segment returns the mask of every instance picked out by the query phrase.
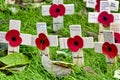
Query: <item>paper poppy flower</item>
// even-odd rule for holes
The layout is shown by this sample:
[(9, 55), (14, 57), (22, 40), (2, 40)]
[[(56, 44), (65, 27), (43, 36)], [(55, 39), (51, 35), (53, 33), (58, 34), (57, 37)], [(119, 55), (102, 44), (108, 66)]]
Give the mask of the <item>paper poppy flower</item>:
[(103, 26), (108, 27), (110, 26), (110, 23), (114, 21), (114, 16), (112, 14), (108, 14), (108, 12), (104, 11), (100, 13), (98, 17), (98, 22), (102, 24)]
[(37, 46), (40, 50), (46, 50), (44, 49), (50, 45), (49, 41), (47, 37), (44, 33), (40, 33), (38, 37), (35, 41), (35, 42)]
[(81, 48), (83, 47), (83, 43), (84, 43), (82, 38), (80, 36), (76, 36), (73, 38), (69, 38), (67, 41), (67, 45), (70, 50), (74, 52), (76, 52)]
[(120, 33), (114, 32), (114, 35), (115, 43), (120, 43)]
[(10, 46), (15, 47), (19, 46), (21, 44), (22, 40), (20, 36), (20, 35), (19, 31), (15, 30), (11, 30), (7, 32), (5, 37), (7, 41), (9, 41)]
[(57, 4), (59, 5), (54, 4), (50, 7), (49, 11), (51, 16), (55, 18), (59, 16), (63, 16), (65, 13), (65, 8), (63, 4)]
[(103, 54), (107, 55), (108, 58), (113, 58), (118, 54), (118, 50), (115, 44), (110, 44), (107, 42), (105, 42), (102, 47), (102, 50)]
[(96, 4), (95, 9), (98, 13), (100, 10), (100, 0), (96, 0)]

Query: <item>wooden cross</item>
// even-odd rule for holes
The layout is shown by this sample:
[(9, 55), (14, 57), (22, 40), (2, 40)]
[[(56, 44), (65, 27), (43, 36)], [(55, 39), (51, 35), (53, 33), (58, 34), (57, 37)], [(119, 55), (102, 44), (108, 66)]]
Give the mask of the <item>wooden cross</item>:
[[(58, 36), (56, 35), (47, 35), (47, 28), (46, 23), (42, 22), (38, 22), (36, 25), (37, 31), (37, 35), (33, 35), (32, 37), (32, 41), (31, 45), (34, 46), (36, 46), (35, 41), (39, 34), (42, 33), (46, 34), (46, 36), (47, 36), (50, 43), (50, 47), (54, 47), (58, 46)], [(49, 48), (47, 47), (42, 53), (47, 56), (51, 56), (49, 54)]]
[[(111, 23), (110, 27), (110, 31), (111, 30), (115, 32), (120, 33), (120, 23)], [(120, 55), (119, 55), (119, 59), (120, 57)], [(115, 38), (115, 37), (114, 36), (114, 38)], [(119, 53), (117, 54), (120, 54)]]
[[(58, 16), (57, 18), (53, 18), (53, 30), (56, 31), (62, 27), (63, 27), (63, 16)], [(74, 13), (74, 4), (64, 4), (65, 9), (65, 13), (66, 15), (69, 14), (67, 15), (72, 14)], [(49, 10), (51, 6), (52, 5), (45, 5), (47, 6), (42, 6), (42, 15), (45, 16), (50, 15)], [(53, 4), (63, 4), (63, 0), (53, 0)]]
[[(119, 1), (111, 0), (100, 0), (100, 11), (104, 10), (111, 11), (118, 11), (119, 9), (118, 10), (119, 6)], [(96, 2), (96, 0), (86, 0), (86, 7), (92, 8), (96, 8), (95, 7), (97, 3)]]
[[(99, 42), (95, 42), (94, 46), (95, 52), (102, 53), (102, 47), (104, 43), (105, 42), (109, 42), (110, 44), (113, 43), (114, 43), (117, 47), (118, 51), (119, 54), (120, 50), (120, 44), (117, 44), (113, 42), (115, 42), (114, 39), (114, 32), (113, 31), (105, 30), (103, 32), (104, 42)], [(109, 64), (112, 64), (116, 62), (115, 57), (114, 59), (106, 58), (106, 62)]]
[[(73, 63), (76, 64), (80, 65), (80, 66), (84, 65), (84, 60), (83, 51), (84, 50), (80, 49), (76, 52), (72, 52), (73, 58)], [(70, 36), (72, 37), (77, 36), (75, 35), (81, 36), (81, 26), (79, 25), (70, 25), (69, 29), (70, 27)], [(93, 41), (93, 37), (84, 37), (83, 40), (84, 43), (83, 48), (93, 48), (94, 44)], [(67, 43), (68, 38), (60, 38), (60, 47), (61, 49), (66, 48), (68, 48)]]
[[(20, 31), (21, 21), (17, 20), (10, 20), (9, 25), (9, 30), (13, 30), (12, 29)], [(21, 45), (29, 45), (30, 47), (31, 43), (31, 39), (32, 39), (31, 35), (27, 34), (20, 34), (21, 39), (22, 37), (22, 41)], [(19, 46), (15, 47), (13, 47), (8, 44), (8, 54), (14, 53), (15, 52), (19, 52)], [(7, 43), (9, 42), (5, 39), (6, 33), (6, 32), (0, 32), (0, 43)]]

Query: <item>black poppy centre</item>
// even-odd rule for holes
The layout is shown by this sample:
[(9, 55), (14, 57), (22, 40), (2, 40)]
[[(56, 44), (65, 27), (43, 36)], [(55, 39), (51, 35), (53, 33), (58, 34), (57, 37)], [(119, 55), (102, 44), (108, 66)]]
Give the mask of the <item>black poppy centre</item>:
[(42, 44), (46, 43), (45, 42), (43, 39), (39, 42)]
[(118, 41), (115, 37), (115, 43), (118, 43)]
[(60, 12), (60, 9), (58, 8), (57, 7), (56, 12)]
[(109, 47), (107, 48), (108, 52), (111, 52), (113, 50), (111, 49), (113, 48)]
[(103, 18), (104, 22), (105, 21), (108, 19), (105, 15)]
[(76, 46), (80, 45), (79, 44), (78, 41), (75, 41), (74, 44)]
[(13, 36), (12, 39), (12, 41), (16, 41), (17, 40), (16, 37)]

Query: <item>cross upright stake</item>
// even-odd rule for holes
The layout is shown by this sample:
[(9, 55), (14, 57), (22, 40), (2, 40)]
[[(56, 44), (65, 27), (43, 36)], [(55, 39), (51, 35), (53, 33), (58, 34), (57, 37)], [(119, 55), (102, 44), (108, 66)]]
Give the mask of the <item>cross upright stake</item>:
[[(54, 17), (53, 18), (53, 31), (57, 31), (62, 28), (60, 27), (63, 27), (63, 14), (62, 16)], [(74, 4), (66, 4), (62, 5), (65, 7), (65, 15), (69, 14), (68, 15), (75, 13), (74, 12)], [(52, 15), (50, 13), (50, 9), (51, 5), (46, 5), (42, 6), (42, 15), (45, 16)], [(58, 4), (63, 4), (63, 0), (53, 0), (53, 4), (60, 5)], [(56, 9), (57, 11), (57, 8)], [(60, 10), (59, 9), (59, 11), (60, 11)]]
[[(73, 63), (81, 66), (84, 65), (84, 60), (83, 51), (84, 50), (80, 49), (76, 52), (72, 52), (73, 62)], [(70, 25), (69, 29), (70, 27), (70, 35), (71, 37), (75, 37), (76, 35), (81, 37), (81, 26), (79, 25)], [(94, 44), (93, 43), (93, 37), (86, 37), (82, 38), (83, 40), (83, 48), (93, 48)], [(60, 47), (61, 49), (66, 48), (68, 48), (68, 46), (67, 42), (69, 38), (60, 38)], [(71, 42), (71, 44), (72, 44), (72, 43)]]
[[(50, 43), (50, 47), (54, 47), (58, 46), (58, 36), (56, 35), (48, 35), (47, 32), (47, 27), (46, 23), (42, 22), (38, 22), (36, 25), (37, 31), (37, 35), (41, 34), (39, 33), (44, 33), (47, 37)], [(50, 57), (49, 52), (49, 48), (47, 47), (46, 46), (45, 50), (42, 51), (43, 54), (49, 57)], [(32, 46), (36, 46), (36, 45), (35, 41), (38, 36), (34, 35), (33, 37), (32, 35)]]
[[(7, 33), (5, 32), (1, 32), (0, 30), (0, 43), (8, 43), (8, 54), (14, 53), (15, 52), (19, 52), (19, 45), (15, 47), (12, 47), (6, 39), (5, 37)], [(16, 30), (20, 32), (21, 21), (17, 20), (10, 20), (9, 25), (9, 30)], [(31, 39), (32, 39), (31, 35), (27, 34), (22, 34), (21, 32), (20, 36), (22, 40), (21, 45), (27, 45), (31, 46)], [(15, 33), (14, 32), (14, 34), (15, 34)], [(12, 34), (11, 33), (11, 35), (12, 35)], [(13, 35), (13, 37), (14, 37), (14, 36)], [(12, 39), (11, 38), (11, 40), (12, 40)]]
[[(19, 31), (20, 32), (21, 21), (17, 20), (10, 20), (9, 29), (10, 30), (14, 29)], [(10, 54), (14, 52), (19, 52), (19, 46), (15, 47), (13, 47), (8, 44), (8, 54)]]
[[(118, 52), (119, 54), (120, 50), (120, 44), (118, 44), (114, 43), (114, 32), (112, 31), (104, 30), (103, 32), (104, 42), (96, 42), (95, 43), (94, 48), (95, 46), (95, 52), (102, 53), (103, 53), (103, 49), (102, 48), (105, 41), (106, 43), (107, 41), (110, 45), (110, 46), (114, 44), (115, 45), (116, 45)], [(106, 61), (108, 65), (111, 64), (112, 64), (116, 62), (115, 58), (110, 58), (106, 57)], [(109, 55), (113, 55), (115, 53), (111, 54), (106, 54)], [(112, 48), (110, 49), (113, 51), (114, 51)], [(106, 47), (107, 47), (107, 46), (106, 45)], [(109, 51), (108, 50), (108, 52), (109, 52)]]
[[(114, 31), (116, 33), (120, 34), (120, 23), (111, 23), (110, 28), (110, 30)], [(119, 44), (120, 44), (120, 43), (119, 43), (116, 41), (114, 42)], [(115, 40), (115, 36), (114, 34), (114, 38)], [(120, 59), (120, 54), (119, 57)], [(118, 36), (117, 38), (119, 38)], [(118, 52), (118, 54), (119, 54), (119, 53)]]

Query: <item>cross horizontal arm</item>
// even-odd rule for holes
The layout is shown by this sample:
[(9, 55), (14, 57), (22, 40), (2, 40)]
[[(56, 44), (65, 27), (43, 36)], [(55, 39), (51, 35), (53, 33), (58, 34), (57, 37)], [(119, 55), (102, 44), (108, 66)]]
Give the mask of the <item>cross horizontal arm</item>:
[[(93, 38), (94, 37), (85, 37), (83, 38), (84, 44), (83, 48), (93, 48), (94, 47)], [(66, 48), (68, 48), (67, 43), (68, 38), (62, 38), (58, 39), (60, 40), (60, 47), (61, 49)]]
[[(74, 14), (74, 4), (66, 4), (64, 5), (66, 10), (65, 9), (65, 14), (69, 15), (70, 14)], [(46, 6), (42, 6), (42, 15), (44, 16), (46, 16), (50, 15), (49, 10), (51, 6), (52, 5), (44, 5)]]
[(20, 44), (24, 45), (28, 45), (31, 46), (32, 35), (28, 34), (20, 34), (20, 35), (22, 39), (22, 43)]
[(58, 36), (56, 35), (52, 36), (54, 35), (49, 35), (48, 37), (47, 35), (49, 42), (50, 40), (50, 46), (58, 46)]
[[(97, 21), (99, 13), (97, 12), (89, 12), (88, 17), (88, 22), (91, 23), (98, 23), (98, 19)], [(120, 22), (120, 13), (111, 13), (114, 17), (114, 22)]]
[[(103, 42), (95, 42), (94, 45), (95, 52), (102, 53), (102, 48)], [(120, 55), (120, 44), (115, 43), (115, 44), (117, 47), (119, 55)]]
[(83, 48), (93, 48), (94, 46), (93, 37), (85, 37), (83, 38), (84, 44)]
[(95, 42), (94, 45), (94, 51), (100, 53), (102, 53), (102, 48), (103, 42)]
[[(49, 35), (48, 37), (47, 35), (49, 42), (50, 40), (50, 46), (53, 47), (51, 46), (55, 47), (53, 46), (58, 46), (58, 36), (56, 35), (52, 36), (54, 35)], [(36, 35), (32, 35), (31, 39), (32, 37), (31, 42), (31, 46), (36, 46), (36, 45), (35, 41), (38, 36)]]
[(68, 38), (59, 38), (60, 44), (60, 48), (63, 49), (68, 48), (67, 43)]
[(88, 15), (88, 22), (91, 23), (98, 23), (98, 20), (97, 20), (99, 13), (97, 12), (89, 12)]
[(74, 14), (74, 4), (66, 4), (64, 5), (66, 10), (65, 14), (69, 15), (70, 14)]
[(6, 32), (1, 32), (0, 30), (0, 43), (8, 43), (5, 38)]
[(51, 5), (44, 5), (46, 6), (42, 6), (42, 14), (43, 16), (47, 16), (50, 15), (49, 10)]

